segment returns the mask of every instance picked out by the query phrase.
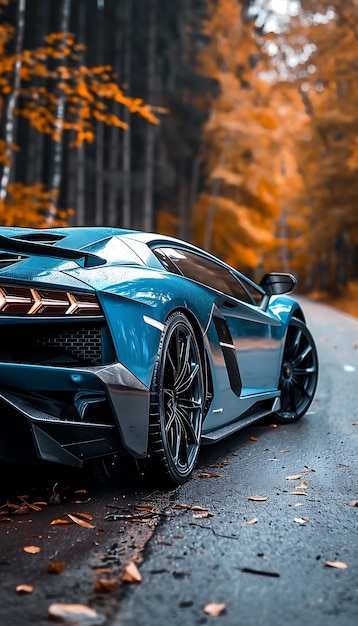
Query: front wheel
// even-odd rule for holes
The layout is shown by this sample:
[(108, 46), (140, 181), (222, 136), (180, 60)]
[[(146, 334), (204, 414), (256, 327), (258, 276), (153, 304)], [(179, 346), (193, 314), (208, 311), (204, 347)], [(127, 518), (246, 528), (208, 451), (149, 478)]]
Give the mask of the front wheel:
[(282, 362), (279, 384), (279, 388), (281, 392), (281, 408), (275, 415), (278, 421), (282, 423), (297, 421), (305, 414), (312, 402), (316, 389), (318, 378), (318, 359), (317, 352), (314, 340), (306, 325), (298, 319), (292, 318), (288, 327)]
[(199, 345), (193, 328), (186, 316), (180, 312), (170, 314), (165, 325), (158, 354), (151, 387), (150, 427), (149, 436), (149, 454), (145, 464), (145, 475), (169, 486), (176, 486), (185, 482), (193, 471), (199, 454), (203, 415), (203, 409), (205, 402), (203, 366)]

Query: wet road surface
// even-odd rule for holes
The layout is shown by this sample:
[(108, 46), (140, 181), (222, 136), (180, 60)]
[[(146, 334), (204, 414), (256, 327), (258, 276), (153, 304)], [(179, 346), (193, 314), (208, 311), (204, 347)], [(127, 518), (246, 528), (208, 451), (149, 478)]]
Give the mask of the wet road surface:
[[(94, 613), (75, 617), (79, 625), (106, 624), (112, 626), (202, 624), (218, 623), (227, 626), (293, 625), (352, 626), (356, 624), (358, 605), (358, 506), (351, 506), (358, 498), (357, 423), (358, 321), (317, 304), (303, 302), (309, 325), (317, 341), (321, 372), (316, 398), (308, 415), (295, 424), (275, 427), (268, 421), (239, 433), (213, 447), (204, 448), (192, 479), (176, 491), (160, 492), (95, 487), (81, 474), (62, 476), (59, 469), (46, 476), (19, 472), (17, 476), (7, 466), (2, 473), (2, 503), (8, 498), (19, 505), (19, 494), (27, 495), (26, 501), (40, 508), (21, 515), (7, 512), (0, 524), (0, 624), (18, 626), (32, 622), (39, 626), (49, 625), (48, 610), (52, 603), (81, 604), (92, 609)], [(122, 579), (127, 563), (136, 562), (141, 578), (141, 583), (123, 583)], [(18, 594), (15, 589), (18, 584), (34, 585), (33, 593)], [(63, 571), (58, 574), (49, 572), (49, 563), (65, 563)], [(206, 613), (209, 604), (221, 605), (218, 618)], [(89, 523), (93, 528), (83, 527), (69, 519), (68, 513)], [(23, 547), (41, 548), (36, 554), (24, 552)], [(326, 562), (341, 563), (342, 569), (328, 566)], [(50, 524), (57, 519), (65, 519), (69, 524)], [(112, 581), (106, 589), (97, 582)]]

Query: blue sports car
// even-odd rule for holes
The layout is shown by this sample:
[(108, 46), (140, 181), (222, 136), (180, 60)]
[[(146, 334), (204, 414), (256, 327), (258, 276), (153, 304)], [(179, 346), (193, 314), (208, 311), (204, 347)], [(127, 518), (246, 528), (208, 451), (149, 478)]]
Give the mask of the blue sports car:
[(313, 399), (319, 374), (316, 347), (299, 303), (287, 295), (297, 284), (293, 275), (274, 273), (265, 275), (259, 285), (205, 251), (177, 239), (157, 234), (109, 228), (63, 228), (43, 230), (1, 227), (0, 232), (0, 414), (1, 424), (0, 459), (24, 464), (52, 462), (75, 467), (91, 466), (96, 475), (118, 483), (126, 470), (171, 486), (183, 483), (194, 469), (201, 444), (213, 443), (270, 414), (279, 422), (295, 422), (307, 411)]

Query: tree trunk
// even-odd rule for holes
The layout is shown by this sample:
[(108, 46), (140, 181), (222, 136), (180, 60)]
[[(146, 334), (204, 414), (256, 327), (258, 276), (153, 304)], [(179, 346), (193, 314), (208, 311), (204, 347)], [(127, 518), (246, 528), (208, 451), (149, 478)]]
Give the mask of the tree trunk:
[[(128, 125), (128, 130), (123, 133), (123, 156), (122, 161), (123, 183), (123, 201), (122, 224), (123, 228), (131, 228), (131, 139), (130, 121), (131, 114), (126, 106), (123, 111), (123, 119)], [(127, 0), (126, 9), (126, 19), (124, 45), (124, 60), (123, 75), (124, 81), (127, 86), (128, 93), (130, 93), (131, 77), (131, 67), (132, 11), (132, 0)]]
[[(104, 178), (103, 174), (104, 154), (104, 126), (103, 122), (97, 122), (96, 127), (95, 152), (95, 222), (97, 226), (102, 226), (105, 220), (104, 205)], [(97, 61), (98, 65), (103, 65), (104, 55), (104, 0), (97, 0), (98, 27), (97, 30)]]
[(18, 0), (17, 15), (17, 32), (15, 50), (17, 58), (14, 65), (14, 75), (13, 90), (8, 100), (5, 115), (5, 146), (7, 161), (3, 168), (0, 184), (0, 200), (5, 201), (7, 194), (7, 189), (14, 170), (14, 152), (12, 147), (16, 132), (16, 125), (14, 115), (14, 110), (18, 98), (21, 81), (20, 73), (21, 67), (21, 61), (20, 56), (23, 46), (23, 42), (25, 22), (25, 18), (26, 0)]
[[(153, 228), (153, 189), (154, 167), (154, 148), (156, 128), (153, 124), (147, 123), (145, 135), (146, 139), (145, 147), (144, 168), (144, 183), (143, 216), (143, 229), (150, 232)], [(148, 36), (147, 57), (148, 61), (147, 68), (147, 103), (153, 105), (155, 96), (155, 67), (156, 45), (156, 27), (157, 5), (157, 0), (148, 0)]]
[[(119, 184), (119, 156), (120, 136), (118, 127), (113, 126), (110, 128), (109, 153), (109, 167), (110, 177), (107, 201), (107, 205), (108, 213), (107, 212), (108, 224), (111, 226), (118, 226), (119, 219), (118, 210)], [(115, 8), (114, 21), (115, 29), (118, 34), (115, 38), (114, 47), (114, 61), (113, 66), (115, 71), (121, 76), (121, 49), (122, 39), (121, 16), (121, 5), (118, 1)], [(118, 115), (119, 111), (119, 103), (113, 102), (113, 114)]]
[[(52, 160), (50, 165), (51, 169), (49, 186), (50, 190), (56, 192), (48, 212), (47, 219), (48, 226), (51, 226), (56, 217), (58, 206), (59, 196), (62, 180), (63, 154), (63, 122), (65, 118), (65, 97), (62, 92), (58, 94), (58, 101), (56, 113), (56, 119), (55, 128), (58, 132), (58, 141), (53, 141)], [(62, 33), (68, 33), (70, 16), (71, 0), (62, 0), (60, 31)]]
[[(85, 158), (86, 152), (85, 143), (81, 143), (83, 144), (77, 148), (76, 186), (75, 219), (75, 224), (78, 226), (84, 226), (86, 222), (85, 215)], [(79, 4), (78, 9), (79, 40), (81, 44), (85, 43), (86, 35), (86, 0), (82, 0)], [(85, 65), (85, 52), (82, 50), (79, 54), (79, 66)]]
[[(30, 125), (28, 129), (28, 137), (26, 149), (26, 168), (24, 178), (27, 185), (31, 185), (43, 181), (43, 172), (44, 154), (46, 138), (45, 134), (41, 133)], [(50, 31), (50, 21), (49, 17), (50, 11), (50, 6), (47, 0), (41, 0), (37, 5), (36, 15), (34, 16), (36, 20), (36, 43), (43, 45), (43, 39)]]

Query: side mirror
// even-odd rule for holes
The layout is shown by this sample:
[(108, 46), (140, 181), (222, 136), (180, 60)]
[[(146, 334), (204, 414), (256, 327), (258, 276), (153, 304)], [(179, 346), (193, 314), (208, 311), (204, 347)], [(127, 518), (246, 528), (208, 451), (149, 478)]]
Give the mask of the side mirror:
[(282, 273), (269, 273), (264, 276), (260, 282), (260, 286), (265, 290), (266, 294), (270, 296), (275, 295), (279, 295), (288, 293), (292, 292), (295, 288), (297, 284), (297, 280), (292, 274)]

